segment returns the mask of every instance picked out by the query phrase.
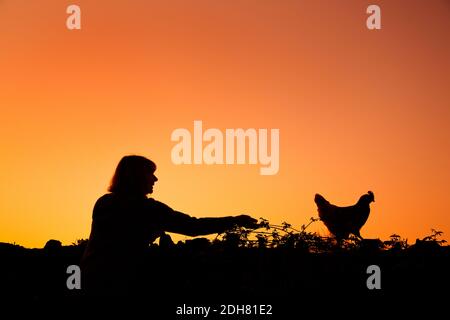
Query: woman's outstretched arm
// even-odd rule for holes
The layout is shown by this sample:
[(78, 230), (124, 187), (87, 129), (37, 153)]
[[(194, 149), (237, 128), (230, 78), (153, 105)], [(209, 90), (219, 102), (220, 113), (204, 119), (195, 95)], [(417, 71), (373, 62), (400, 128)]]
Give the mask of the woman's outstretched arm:
[(198, 218), (192, 217), (184, 213), (174, 210), (165, 204), (153, 199), (148, 199), (149, 209), (149, 214), (153, 216), (158, 222), (159, 227), (164, 231), (182, 234), (192, 236), (206, 235), (216, 233), (221, 233), (227, 230), (231, 229), (235, 226), (240, 226), (248, 228), (257, 228), (257, 220), (247, 215), (232, 216), (212, 218)]
[(173, 211), (172, 214), (168, 215), (164, 225), (165, 231), (192, 236), (206, 235), (216, 233), (221, 233), (233, 228), (235, 226), (240, 226), (250, 228), (256, 228), (257, 221), (249, 216), (245, 215), (213, 218), (196, 218), (177, 211)]

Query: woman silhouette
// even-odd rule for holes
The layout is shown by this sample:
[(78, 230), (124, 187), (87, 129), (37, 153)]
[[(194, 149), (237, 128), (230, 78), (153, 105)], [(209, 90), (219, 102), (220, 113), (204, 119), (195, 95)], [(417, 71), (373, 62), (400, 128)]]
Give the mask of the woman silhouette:
[(136, 281), (135, 277), (149, 245), (166, 231), (191, 236), (205, 235), (215, 233), (221, 233), (235, 226), (241, 226), (255, 229), (257, 221), (249, 216), (243, 215), (232, 217), (210, 218), (195, 218), (172, 209), (163, 203), (147, 197), (153, 190), (153, 185), (158, 180), (155, 174), (156, 164), (143, 156), (131, 155), (122, 158), (117, 167), (108, 190), (110, 193), (104, 195), (97, 200), (93, 212), (93, 218), (89, 240), (83, 256), (81, 265), (82, 269), (83, 289), (92, 294), (122, 295), (130, 293)]

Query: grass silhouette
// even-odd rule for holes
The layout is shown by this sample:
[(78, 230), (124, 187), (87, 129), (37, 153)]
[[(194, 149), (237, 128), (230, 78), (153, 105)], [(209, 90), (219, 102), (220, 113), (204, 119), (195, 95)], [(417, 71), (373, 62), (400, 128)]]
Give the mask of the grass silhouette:
[[(317, 233), (308, 231), (310, 225), (317, 222), (317, 218), (312, 218), (298, 229), (285, 222), (280, 225), (275, 225), (264, 219), (260, 219), (259, 229), (236, 228), (219, 235), (215, 239), (199, 238), (174, 243), (168, 235), (161, 236), (160, 242), (149, 245), (141, 273), (137, 277), (139, 284), (136, 288), (136, 295), (160, 298), (166, 296), (182, 299), (188, 293), (190, 298), (209, 299), (213, 297), (241, 297), (254, 300), (285, 299), (302, 296), (317, 299), (327, 292), (328, 299), (338, 295), (387, 296), (411, 296), (437, 294), (441, 288), (449, 285), (450, 248), (442, 238), (442, 232), (433, 229), (430, 234), (412, 244), (394, 233), (388, 240), (348, 238), (338, 246), (334, 238), (321, 236)], [(66, 288), (67, 266), (79, 263), (87, 243), (87, 239), (79, 239), (68, 246), (62, 246), (59, 241), (52, 240), (42, 249), (28, 249), (15, 244), (0, 243), (0, 280), (2, 284), (0, 291), (2, 297), (38, 300), (44, 300), (57, 297), (61, 299), (76, 299), (83, 296), (83, 290), (70, 290)], [(382, 290), (369, 290), (366, 285), (367, 267), (374, 264), (380, 266), (382, 273)]]

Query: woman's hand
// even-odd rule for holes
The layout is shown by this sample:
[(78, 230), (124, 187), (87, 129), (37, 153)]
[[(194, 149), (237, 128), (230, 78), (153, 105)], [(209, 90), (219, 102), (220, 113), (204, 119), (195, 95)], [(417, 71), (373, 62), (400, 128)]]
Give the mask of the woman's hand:
[(234, 218), (234, 223), (238, 226), (247, 228), (251, 229), (255, 229), (259, 227), (258, 226), (257, 220), (247, 215), (240, 215), (235, 217)]

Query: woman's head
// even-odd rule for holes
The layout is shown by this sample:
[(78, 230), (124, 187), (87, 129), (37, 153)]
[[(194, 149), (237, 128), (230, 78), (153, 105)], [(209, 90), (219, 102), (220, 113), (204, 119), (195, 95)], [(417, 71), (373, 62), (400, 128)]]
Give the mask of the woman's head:
[(154, 173), (156, 169), (156, 164), (152, 161), (144, 157), (135, 155), (130, 155), (128, 156), (124, 156), (120, 161), (116, 169), (108, 190), (113, 193), (122, 193), (131, 194), (146, 195), (153, 192), (153, 185), (158, 180)]

